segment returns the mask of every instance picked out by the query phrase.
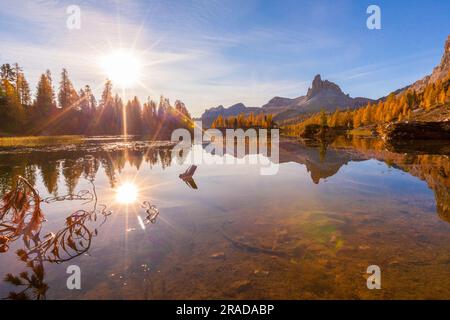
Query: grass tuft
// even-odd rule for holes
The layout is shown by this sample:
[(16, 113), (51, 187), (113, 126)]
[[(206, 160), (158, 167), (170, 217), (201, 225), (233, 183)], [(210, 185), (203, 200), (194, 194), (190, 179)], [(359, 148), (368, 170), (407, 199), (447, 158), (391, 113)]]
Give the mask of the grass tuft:
[(0, 147), (29, 147), (50, 145), (59, 144), (74, 144), (83, 142), (83, 136), (71, 135), (63, 135), (59, 136), (36, 136), (14, 137), (0, 137)]

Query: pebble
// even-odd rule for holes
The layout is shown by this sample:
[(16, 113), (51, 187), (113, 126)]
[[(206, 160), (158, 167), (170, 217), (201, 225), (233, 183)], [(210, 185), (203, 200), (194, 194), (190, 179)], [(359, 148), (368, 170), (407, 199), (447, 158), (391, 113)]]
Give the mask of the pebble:
[(215, 259), (220, 259), (225, 258), (225, 253), (223, 252), (215, 252), (217, 253), (214, 253), (209, 257)]
[(270, 272), (269, 271), (256, 269), (254, 272), (254, 274), (258, 275), (262, 275), (266, 276), (269, 275)]
[(251, 281), (247, 280), (239, 280), (232, 283), (231, 286), (232, 291), (234, 291), (238, 293), (247, 290), (251, 287)]

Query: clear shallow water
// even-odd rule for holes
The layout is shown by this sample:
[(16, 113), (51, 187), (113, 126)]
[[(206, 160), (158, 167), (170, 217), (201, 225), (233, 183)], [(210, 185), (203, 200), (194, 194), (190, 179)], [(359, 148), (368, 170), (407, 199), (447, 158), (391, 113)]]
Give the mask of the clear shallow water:
[[(0, 155), (0, 194), (10, 189), (16, 175), (21, 174), (34, 184), (42, 197), (71, 194), (95, 187), (98, 204), (105, 204), (112, 213), (106, 216), (98, 212), (97, 219), (83, 219), (84, 238), (69, 255), (61, 250), (61, 258), (71, 259), (60, 263), (42, 261), (43, 274), (38, 271), (39, 285), (47, 284), (46, 299), (80, 298), (85, 299), (210, 299), (214, 298), (281, 299), (329, 299), (450, 298), (450, 215), (449, 211), (450, 165), (448, 156), (389, 151), (377, 140), (339, 138), (328, 146), (287, 140), (280, 144), (280, 167), (277, 175), (261, 177), (258, 165), (200, 165), (190, 186), (178, 177), (190, 164), (172, 158), (170, 144), (121, 143), (111, 140), (92, 140), (82, 146), (46, 148), (45, 152), (30, 150), (3, 151)], [(46, 218), (39, 235), (65, 230), (67, 216), (80, 209), (91, 210), (94, 204), (79, 200), (65, 200), (41, 205)], [(9, 244), (9, 251), (0, 254), (0, 268), (2, 277), (8, 273), (16, 275), (23, 271), (33, 272), (15, 253), (25, 246), (21, 237)], [(69, 291), (66, 286), (66, 267), (77, 264), (82, 270), (82, 291)], [(366, 267), (379, 264), (382, 273), (381, 290), (368, 290), (366, 286)], [(117, 202), (117, 190), (128, 182), (137, 188), (137, 200), (127, 205)], [(153, 204), (161, 211), (154, 224), (141, 225), (147, 215), (141, 205), (145, 200)], [(19, 292), (24, 289), (3, 281), (0, 285), (0, 294), (3, 298), (11, 291)]]

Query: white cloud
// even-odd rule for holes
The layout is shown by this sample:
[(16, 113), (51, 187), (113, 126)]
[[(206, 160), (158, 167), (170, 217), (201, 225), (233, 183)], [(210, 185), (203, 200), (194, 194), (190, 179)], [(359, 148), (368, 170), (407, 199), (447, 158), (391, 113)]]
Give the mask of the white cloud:
[[(194, 21), (185, 21), (172, 29), (155, 27), (155, 14), (161, 9), (156, 2), (146, 16), (148, 20), (144, 24), (131, 18), (132, 13), (141, 10), (133, 1), (122, 2), (110, 1), (109, 10), (102, 10), (88, 2), (81, 2), (82, 30), (67, 30), (66, 25), (67, 14), (66, 9), (68, 4), (53, 0), (45, 1), (7, 2), (2, 5), (3, 13), (8, 15), (8, 25), (0, 29), (0, 39), (3, 43), (0, 58), (3, 62), (19, 62), (34, 88), (40, 74), (49, 68), (53, 73), (55, 81), (59, 81), (59, 72), (63, 67), (67, 68), (74, 83), (79, 88), (87, 84), (97, 89), (96, 93), (100, 94), (105, 76), (99, 68), (98, 57), (120, 47), (133, 47), (141, 54), (145, 65), (142, 82), (144, 86), (127, 91), (128, 96), (136, 94), (143, 100), (148, 96), (158, 96), (162, 94), (172, 99), (180, 99), (186, 102), (193, 114), (197, 116), (206, 108), (221, 104), (225, 105), (242, 102), (248, 105), (259, 106), (275, 95), (300, 93), (304, 84), (297, 81), (279, 80), (266, 71), (264, 79), (260, 75), (249, 72), (249, 66), (225, 58), (222, 50), (232, 48), (242, 48), (242, 46), (263, 47), (268, 43), (277, 41), (278, 50), (297, 50), (336, 45), (334, 40), (309, 31), (302, 33), (288, 31), (284, 32), (258, 28), (239, 34), (230, 33), (219, 36), (212, 29), (194, 33), (192, 29), (182, 30), (182, 26), (195, 25)], [(218, 10), (225, 10), (220, 1), (210, 3), (209, 9), (197, 10), (195, 16), (189, 18), (204, 21), (216, 17)], [(19, 35), (9, 32), (18, 28), (24, 32)], [(175, 14), (166, 18), (188, 19)], [(295, 48), (292, 42), (300, 42), (301, 46)], [(202, 1), (194, 3), (200, 8)]]

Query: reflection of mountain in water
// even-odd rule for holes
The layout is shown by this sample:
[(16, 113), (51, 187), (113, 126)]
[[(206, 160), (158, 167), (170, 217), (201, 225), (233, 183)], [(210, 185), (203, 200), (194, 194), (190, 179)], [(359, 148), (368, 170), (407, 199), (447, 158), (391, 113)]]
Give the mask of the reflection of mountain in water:
[(299, 163), (304, 164), (311, 173), (311, 178), (315, 183), (319, 183), (320, 179), (329, 177), (337, 173), (341, 167), (351, 161), (362, 161), (372, 159), (376, 159), (410, 174), (422, 180), (426, 181), (429, 187), (435, 194), (437, 210), (440, 216), (445, 220), (450, 222), (450, 160), (448, 155), (420, 154), (413, 151), (398, 153), (386, 149), (382, 141), (377, 139), (358, 138), (358, 137), (349, 138), (343, 137), (339, 137), (328, 146), (324, 143), (308, 144), (304, 142), (294, 141), (280, 142), (280, 163), (292, 161)]
[[(305, 165), (311, 176), (312, 180), (317, 184), (322, 179), (335, 175), (341, 167), (351, 161), (362, 161), (370, 159), (376, 159), (410, 174), (427, 182), (428, 186), (434, 191), (438, 213), (445, 220), (450, 221), (450, 163), (448, 155), (430, 154), (402, 150), (398, 152), (386, 148), (381, 140), (373, 139), (339, 137), (330, 143), (308, 142), (292, 140), (281, 140), (279, 151), (280, 163), (293, 162)], [(53, 151), (44, 152), (34, 151), (30, 153), (0, 153), (0, 195), (10, 189), (15, 183), (14, 179), (19, 175), (26, 177), (33, 185), (36, 181), (39, 173), (48, 193), (57, 194), (59, 177), (62, 176), (69, 193), (74, 192), (81, 176), (93, 182), (99, 169), (104, 170), (112, 188), (116, 182), (116, 174), (121, 172), (127, 163), (138, 170), (144, 163), (153, 166), (160, 166), (164, 168), (172, 164), (172, 145), (139, 148), (134, 145), (124, 148), (104, 148), (91, 150)], [(183, 162), (184, 153), (178, 162)]]
[[(391, 151), (392, 147), (386, 148), (382, 140), (372, 138), (350, 137), (341, 136), (330, 142), (310, 141), (287, 139), (279, 142), (279, 163), (293, 162), (305, 165), (311, 176), (312, 181), (317, 184), (323, 179), (333, 176), (345, 165), (351, 161), (362, 161), (374, 159), (384, 162), (388, 165), (399, 169), (427, 182), (429, 188), (434, 191), (438, 213), (445, 220), (450, 221), (450, 161), (448, 155), (432, 154), (437, 148), (432, 145), (420, 145), (420, 152), (403, 147), (401, 152)], [(433, 150), (430, 154), (426, 154), (426, 150)], [(245, 151), (248, 155), (248, 147)], [(232, 155), (236, 156), (236, 152)]]
[(329, 148), (325, 143), (308, 144), (300, 143), (297, 141), (286, 141), (280, 143), (280, 163), (293, 162), (304, 164), (309, 172), (311, 173), (311, 178), (315, 184), (319, 184), (320, 180), (335, 175), (343, 165), (347, 164), (350, 160), (360, 160), (355, 157), (341, 150), (333, 149)]

